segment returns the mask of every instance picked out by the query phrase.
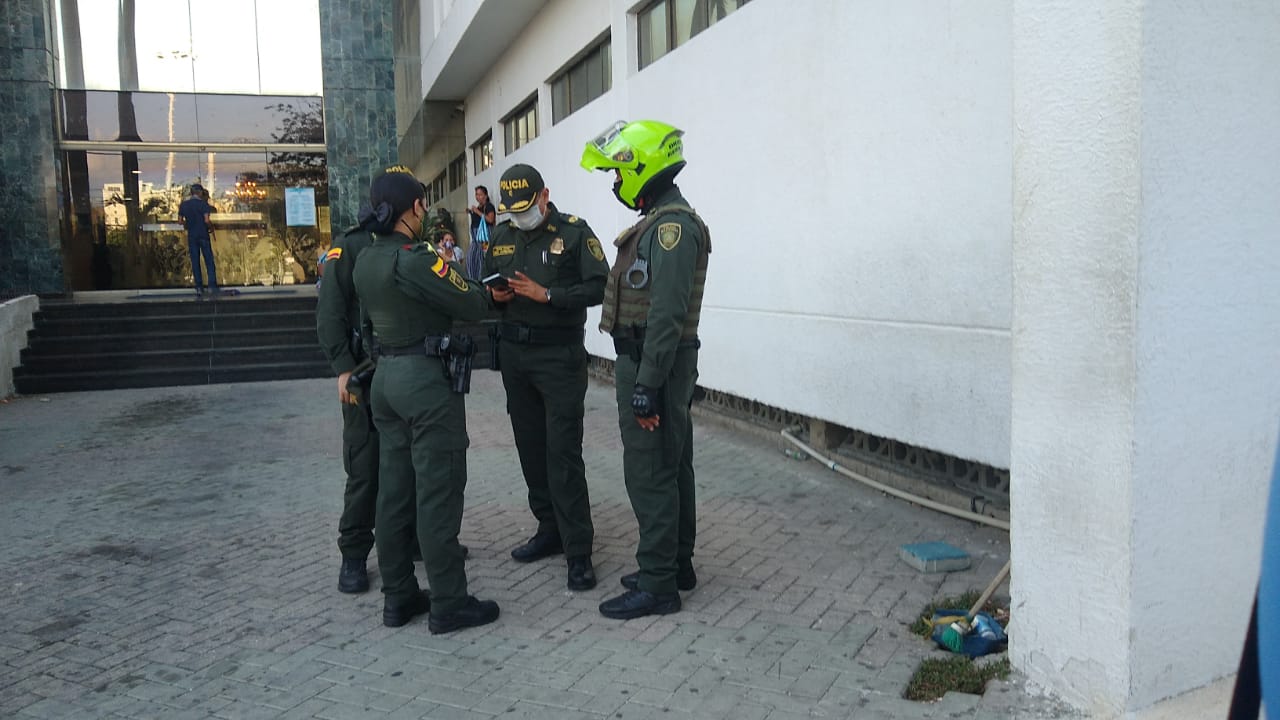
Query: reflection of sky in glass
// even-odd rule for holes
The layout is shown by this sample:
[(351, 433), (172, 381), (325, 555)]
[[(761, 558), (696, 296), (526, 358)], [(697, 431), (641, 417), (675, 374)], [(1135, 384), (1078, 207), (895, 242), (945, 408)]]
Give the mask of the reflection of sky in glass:
[[(218, 93), (257, 93), (320, 95), (322, 91), (318, 5), (316, 0), (136, 0), (135, 35), (140, 90)], [(120, 90), (118, 53), (119, 3), (105, 0), (78, 0), (85, 89)], [(68, 87), (66, 66), (60, 69), (62, 87)], [(62, 3), (54, 3), (60, 18)], [(64, 48), (59, 55), (64, 63), (67, 58)]]
[[(294, 113), (306, 113), (318, 119), (322, 112), (319, 98), (254, 95), (194, 95), (177, 93), (131, 93), (139, 138), (148, 142), (198, 142), (211, 143), (234, 142), (271, 143), (282, 137), (285, 119)], [(88, 91), (84, 93), (88, 140), (111, 141), (119, 137), (119, 107), (116, 92)], [(324, 143), (323, 133), (317, 121), (315, 136), (289, 138), (290, 142)], [(70, 137), (71, 110), (65, 102), (62, 116), (69, 122), (66, 131)], [(168, 130), (171, 98), (173, 114), (172, 133)]]

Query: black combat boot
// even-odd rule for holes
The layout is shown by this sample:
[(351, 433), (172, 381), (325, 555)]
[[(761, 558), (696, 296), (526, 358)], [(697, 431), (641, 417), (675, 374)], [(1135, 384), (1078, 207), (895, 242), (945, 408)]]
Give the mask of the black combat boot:
[(678, 593), (656, 594), (641, 590), (629, 590), (623, 594), (601, 603), (599, 607), (600, 613), (607, 618), (625, 620), (650, 615), (663, 615), (678, 612), (681, 608), (681, 600)]
[(383, 622), (386, 627), (399, 627), (408, 623), (412, 618), (430, 611), (430, 593), (424, 590), (419, 590), (416, 595), (412, 596), (405, 602), (393, 605), (389, 599), (384, 600)]
[(340, 592), (350, 594), (366, 592), (369, 588), (369, 583), (365, 559), (346, 558), (344, 557), (341, 564), (339, 578), (338, 588)]
[(559, 534), (539, 532), (522, 545), (518, 546), (511, 551), (511, 557), (519, 562), (530, 562), (550, 556), (563, 553), (563, 546)]
[(568, 573), (567, 586), (569, 590), (578, 591), (590, 590), (596, 586), (597, 581), (593, 566), (589, 555), (572, 556), (567, 559)]
[(482, 601), (473, 596), (468, 596), (466, 603), (462, 608), (450, 613), (431, 613), (428, 617), (428, 629), (433, 634), (446, 633), (469, 627), (479, 626), (494, 622), (499, 616), (500, 612), (498, 604), (493, 601)]

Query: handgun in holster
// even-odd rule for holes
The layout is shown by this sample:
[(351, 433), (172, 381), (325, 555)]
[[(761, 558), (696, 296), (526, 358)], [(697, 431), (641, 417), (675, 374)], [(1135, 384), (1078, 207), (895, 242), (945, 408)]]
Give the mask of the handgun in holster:
[(465, 394), (469, 392), (472, 367), (475, 350), (474, 341), (469, 335), (461, 334), (447, 334), (439, 338), (438, 345), (435, 349), (442, 362), (446, 377), (450, 382), (452, 391), (456, 393)]
[(346, 388), (356, 404), (361, 404), (368, 398), (374, 373), (376, 369), (376, 362), (371, 358), (366, 358), (353, 369), (347, 381)]

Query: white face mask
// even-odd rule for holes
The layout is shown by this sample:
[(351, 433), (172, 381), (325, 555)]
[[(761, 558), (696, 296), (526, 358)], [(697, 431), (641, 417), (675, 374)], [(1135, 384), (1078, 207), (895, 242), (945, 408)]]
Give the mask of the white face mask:
[(543, 213), (536, 203), (529, 208), (522, 212), (511, 214), (512, 221), (515, 226), (521, 230), (528, 231), (536, 228), (542, 223), (543, 217)]

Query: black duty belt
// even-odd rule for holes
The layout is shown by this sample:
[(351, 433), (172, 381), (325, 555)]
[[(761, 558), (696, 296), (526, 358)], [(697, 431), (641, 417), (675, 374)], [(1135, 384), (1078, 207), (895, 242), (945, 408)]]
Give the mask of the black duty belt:
[(441, 342), (446, 336), (426, 336), (423, 341), (405, 346), (394, 346), (380, 345), (378, 354), (385, 357), (408, 356), (420, 356), (435, 357), (440, 356), (440, 349)]
[(521, 344), (546, 345), (557, 345), (582, 344), (584, 335), (582, 328), (552, 327), (535, 327), (519, 324), (503, 322), (499, 327), (499, 335), (501, 340)]
[[(639, 338), (613, 337), (615, 352), (620, 356), (625, 355), (630, 357), (637, 362), (641, 360), (644, 344), (643, 337)], [(700, 339), (696, 338), (682, 339), (676, 345), (676, 349), (700, 348)]]

